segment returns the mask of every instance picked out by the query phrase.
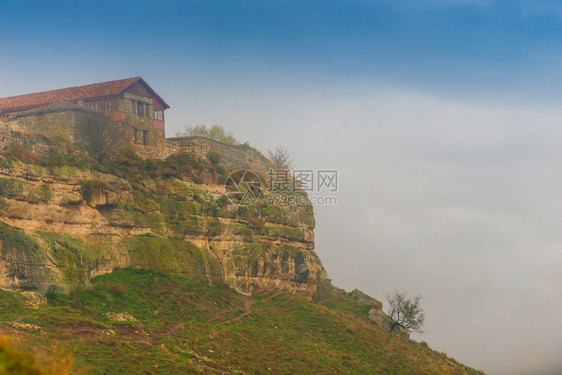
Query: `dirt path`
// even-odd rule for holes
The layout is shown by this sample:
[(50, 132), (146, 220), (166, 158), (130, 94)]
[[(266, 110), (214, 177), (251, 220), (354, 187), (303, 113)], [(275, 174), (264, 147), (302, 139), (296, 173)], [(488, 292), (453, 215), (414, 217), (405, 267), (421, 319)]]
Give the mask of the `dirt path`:
[(249, 299), (244, 302), (244, 313), (239, 316), (235, 318), (221, 323), (222, 324), (227, 324), (233, 322), (242, 318), (245, 316), (249, 315), (251, 312), (251, 307), (254, 303), (256, 301), (250, 300)]
[[(251, 306), (256, 302), (248, 298), (244, 300), (243, 313), (239, 316), (233, 319), (228, 320), (220, 323), (218, 324), (225, 324), (233, 322), (240, 319), (245, 316), (249, 315), (252, 311), (251, 310)], [(221, 311), (215, 314), (212, 318), (208, 319), (205, 323), (208, 323), (218, 319), (223, 315), (227, 313), (237, 311), (241, 309), (239, 308), (235, 308), (237, 309), (232, 309)]]
[(340, 297), (340, 293), (337, 291), (335, 291), (333, 297), (329, 298), (316, 302), (317, 304), (325, 306), (327, 303), (331, 301)]
[[(242, 309), (243, 313), (235, 318), (231, 319), (218, 323), (219, 324), (226, 324), (231, 323), (240, 319), (252, 313), (252, 309), (251, 308), (255, 301), (251, 299), (247, 298), (244, 301), (244, 305)], [(218, 319), (225, 314), (237, 311), (241, 308), (237, 308), (235, 309), (230, 309), (221, 311), (216, 313), (209, 319), (204, 323), (209, 323)], [(277, 296), (285, 292), (286, 291), (275, 291), (270, 295), (262, 300), (264, 301), (272, 299)], [(288, 299), (279, 305), (282, 305), (288, 302), (294, 298), (294, 295)]]
[(296, 296), (294, 295), (290, 297), (278, 305), (276, 306), (278, 307), (282, 306), (295, 299)]
[(17, 317), (11, 322), (15, 323), (18, 323), (25, 318), (33, 314), (36, 311), (32, 311), (32, 312), (27, 313)]
[(159, 341), (163, 338), (171, 335), (183, 328), (186, 324), (183, 322), (170, 322), (172, 323), (167, 323), (167, 326), (164, 332), (152, 335), (148, 340), (151, 344), (158, 344)]
[(268, 300), (273, 298), (277, 296), (282, 293), (284, 292), (282, 291), (277, 291), (266, 298), (263, 300)]

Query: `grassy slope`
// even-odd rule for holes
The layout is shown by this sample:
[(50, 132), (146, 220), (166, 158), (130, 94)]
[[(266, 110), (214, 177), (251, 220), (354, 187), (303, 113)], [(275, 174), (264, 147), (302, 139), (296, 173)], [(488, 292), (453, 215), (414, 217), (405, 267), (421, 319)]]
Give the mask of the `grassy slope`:
[[(210, 374), (234, 373), (259, 374), (472, 374), (476, 372), (429, 348), (424, 344), (399, 339), (384, 332), (366, 317), (369, 307), (340, 293), (332, 293), (329, 287), (322, 288), (325, 305), (316, 304), (289, 293), (272, 293), (248, 298), (223, 285), (210, 285), (187, 278), (139, 270), (122, 270), (94, 278), (94, 288), (73, 291), (70, 296), (50, 296), (49, 305), (36, 310), (27, 309), (20, 295), (0, 290), (0, 329), (9, 335), (22, 337), (27, 345), (48, 349), (58, 343), (65, 352), (73, 353), (74, 368), (89, 374), (133, 374), (146, 373), (179, 374), (193, 373)], [(120, 322), (106, 313), (127, 313), (136, 318), (137, 322)]]

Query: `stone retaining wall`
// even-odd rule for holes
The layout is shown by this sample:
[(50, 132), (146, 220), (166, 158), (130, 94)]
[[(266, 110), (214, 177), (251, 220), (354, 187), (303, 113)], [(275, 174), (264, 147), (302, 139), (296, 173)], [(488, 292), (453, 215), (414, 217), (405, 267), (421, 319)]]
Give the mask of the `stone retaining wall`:
[[(17, 144), (28, 146), (35, 152), (43, 156), (48, 156), (49, 147), (56, 138), (67, 140), (73, 142), (79, 142), (83, 140), (80, 129), (82, 125), (87, 123), (89, 116), (106, 116), (77, 106), (62, 107), (41, 109), (30, 112), (8, 120), (0, 120), (0, 150), (5, 150), (10, 144)], [(184, 152), (198, 159), (206, 159), (209, 152), (214, 151), (220, 155), (220, 162), (227, 170), (250, 169), (260, 174), (265, 175), (271, 166), (269, 160), (256, 150), (246, 145), (229, 145), (203, 137), (185, 137), (164, 139), (166, 138), (155, 134), (150, 145), (135, 144), (131, 136), (131, 143), (138, 156), (149, 159), (164, 159), (176, 153)]]

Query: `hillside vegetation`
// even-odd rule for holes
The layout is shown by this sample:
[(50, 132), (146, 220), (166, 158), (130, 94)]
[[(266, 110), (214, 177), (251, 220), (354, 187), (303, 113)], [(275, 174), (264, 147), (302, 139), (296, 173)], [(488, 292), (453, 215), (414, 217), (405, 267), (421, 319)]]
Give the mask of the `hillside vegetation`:
[(125, 269), (93, 278), (93, 287), (73, 290), (69, 295), (49, 294), (48, 305), (35, 309), (27, 308), (25, 299), (17, 293), (0, 291), (0, 327), (3, 332), (18, 337), (30, 347), (50, 350), (55, 346), (73, 356), (73, 371), (89, 374), (237, 374), (475, 374), (479, 373), (430, 348), (425, 344), (403, 339), (381, 330), (366, 314), (371, 307), (332, 287), (325, 281), (319, 305), (300, 296), (285, 292), (270, 292), (251, 297), (244, 296), (223, 284), (214, 284), (152, 271)]
[[(48, 155), (39, 156), (29, 147), (15, 145), (0, 155), (0, 374), (218, 374), (479, 374), (425, 345), (409, 340), (405, 331), (388, 332), (392, 323), (381, 309), (381, 303), (357, 290), (348, 293), (331, 285), (314, 250), (314, 217), (311, 203), (293, 206), (267, 202), (268, 190), (264, 185), (251, 205), (234, 205), (228, 198), (224, 183), (229, 173), (219, 152), (208, 152), (206, 160), (182, 152), (161, 160), (142, 159), (126, 148), (102, 164), (62, 143), (53, 143)], [(306, 198), (300, 191), (291, 194)]]

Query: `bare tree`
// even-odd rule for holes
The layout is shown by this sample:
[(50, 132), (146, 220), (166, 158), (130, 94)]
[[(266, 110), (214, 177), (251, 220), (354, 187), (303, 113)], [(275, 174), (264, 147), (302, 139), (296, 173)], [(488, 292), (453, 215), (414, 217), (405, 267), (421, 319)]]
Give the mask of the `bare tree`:
[(128, 138), (127, 128), (123, 125), (113, 121), (108, 118), (101, 116), (90, 116), (82, 129), (82, 135), (85, 142), (87, 151), (90, 156), (100, 164), (109, 157), (115, 154), (117, 150), (123, 146), (127, 142)]
[(276, 147), (274, 151), (269, 150), (268, 152), (271, 160), (273, 163), (277, 168), (286, 169), (290, 169), (291, 163), (290, 156), (287, 150), (281, 147)]
[(423, 332), (421, 329), (424, 322), (425, 314), (421, 306), (421, 296), (419, 295), (412, 298), (407, 296), (405, 292), (396, 291), (391, 295), (386, 296), (389, 306), (387, 313), (394, 321), (390, 328), (391, 332), (398, 326), (410, 331)]

